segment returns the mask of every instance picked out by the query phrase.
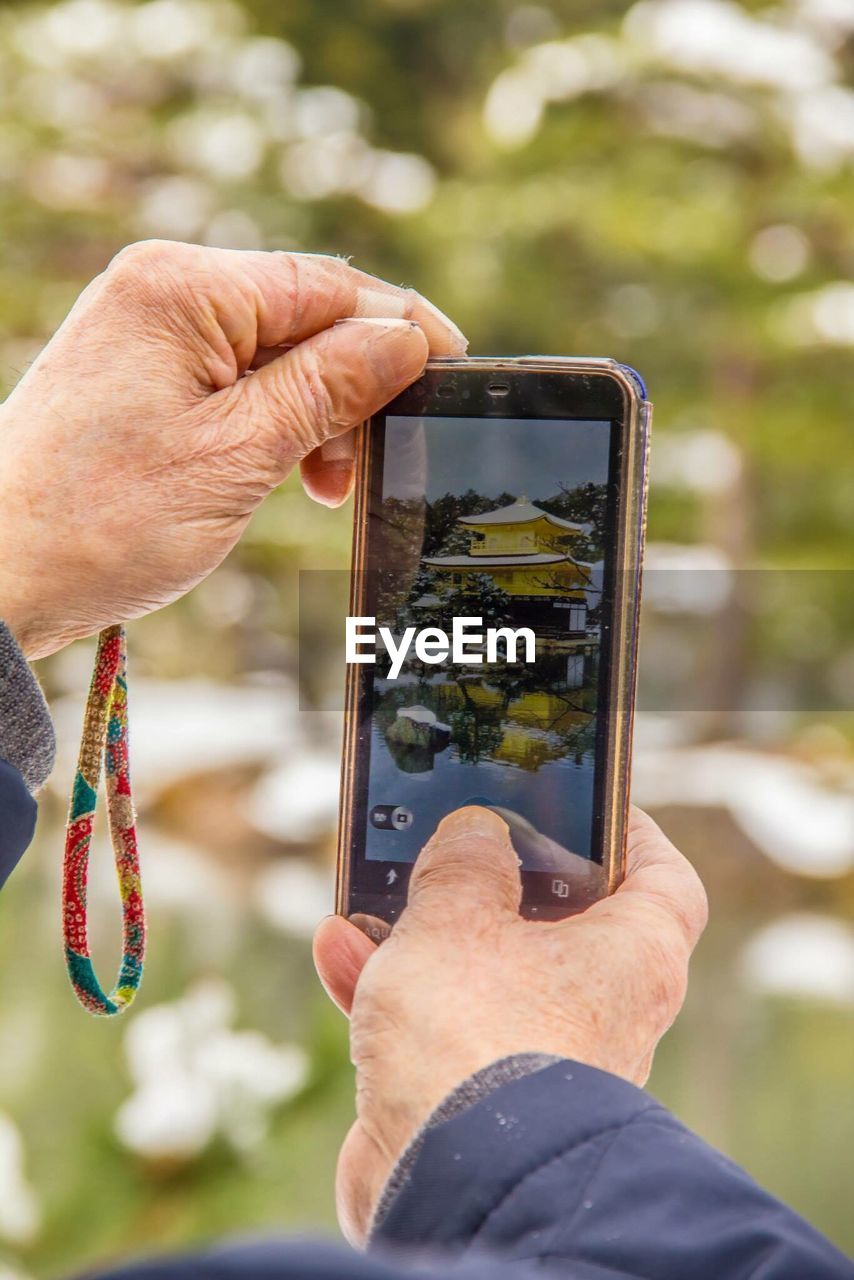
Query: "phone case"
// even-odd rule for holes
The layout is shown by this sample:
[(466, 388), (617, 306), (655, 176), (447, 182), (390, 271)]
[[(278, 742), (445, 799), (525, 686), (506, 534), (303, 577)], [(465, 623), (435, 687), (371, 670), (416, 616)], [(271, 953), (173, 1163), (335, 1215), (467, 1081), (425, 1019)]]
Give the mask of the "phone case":
[[(427, 369), (477, 369), (497, 372), (521, 368), (550, 372), (566, 370), (577, 374), (606, 372), (623, 386), (628, 405), (624, 475), (624, 502), (615, 545), (614, 627), (610, 654), (613, 672), (607, 709), (608, 737), (603, 792), (603, 858), (608, 894), (615, 890), (624, 876), (629, 798), (643, 552), (647, 510), (649, 444), (653, 409), (642, 378), (635, 370), (610, 358), (565, 357), (528, 355), (519, 357), (473, 357), (430, 360)], [(344, 744), (340, 804), (336, 900), (336, 913), (347, 915), (349, 895), (355, 753), (357, 749), (358, 668), (347, 667)], [(350, 614), (359, 616), (365, 612), (362, 600), (366, 549), (371, 432), (362, 430), (357, 447)]]

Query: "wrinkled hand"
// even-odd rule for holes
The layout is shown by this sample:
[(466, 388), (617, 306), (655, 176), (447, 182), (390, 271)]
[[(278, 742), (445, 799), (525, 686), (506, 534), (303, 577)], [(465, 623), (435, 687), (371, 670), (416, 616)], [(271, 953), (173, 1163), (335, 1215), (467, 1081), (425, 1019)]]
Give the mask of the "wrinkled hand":
[(68, 318), (0, 410), (0, 613), (30, 657), (42, 656), (78, 637), (156, 609), (181, 595), (208, 574), (232, 548), (258, 504), (300, 462), (304, 486), (316, 500), (335, 506), (347, 497), (353, 480), (353, 428), (420, 375), (428, 355), (462, 354), (466, 343), (454, 325), (414, 291), (397, 288), (321, 255), (228, 251), (164, 242), (147, 242), (126, 248), (83, 293)]
[(647, 1078), (657, 1042), (675, 1018), (684, 999), (689, 957), (706, 921), (706, 897), (697, 875), (649, 817), (634, 809), (630, 826), (626, 878), (614, 895), (559, 923), (531, 922), (519, 917), (520, 877), (507, 826), (493, 811), (471, 806), (447, 817), (420, 855), (410, 881), (408, 905), (388, 939), (378, 949), (359, 929), (339, 916), (323, 921), (315, 938), (315, 961), (326, 990), (351, 1019), (351, 1055), (356, 1069), (357, 1117), (340, 1154), (337, 1189), (339, 1220), (350, 1241), (361, 1244), (384, 1183), (405, 1146), (443, 1098), (469, 1075), (506, 1055), (544, 1051), (607, 1070), (640, 1086)]

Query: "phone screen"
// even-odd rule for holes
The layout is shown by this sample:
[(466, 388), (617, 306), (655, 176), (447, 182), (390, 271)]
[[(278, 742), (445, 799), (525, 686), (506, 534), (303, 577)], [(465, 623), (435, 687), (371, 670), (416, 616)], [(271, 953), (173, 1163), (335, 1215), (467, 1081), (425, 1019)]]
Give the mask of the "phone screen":
[[(451, 635), (454, 617), (481, 618), (466, 653), (481, 653), (480, 662), (423, 661), (411, 644), (395, 675), (390, 655), (378, 649), (375, 664), (361, 666), (350, 909), (393, 919), (413, 862), (443, 816), (467, 803), (493, 807), (507, 820), (522, 872), (524, 913), (549, 917), (581, 880), (601, 881), (603, 712), (606, 706), (620, 428), (612, 419), (524, 418), (389, 414), (374, 420), (369, 482), (363, 599), (367, 613), (396, 637), (433, 626)], [(502, 628), (535, 636), (534, 661), (520, 638), (513, 654)], [(486, 640), (489, 628), (498, 633), (491, 650)]]

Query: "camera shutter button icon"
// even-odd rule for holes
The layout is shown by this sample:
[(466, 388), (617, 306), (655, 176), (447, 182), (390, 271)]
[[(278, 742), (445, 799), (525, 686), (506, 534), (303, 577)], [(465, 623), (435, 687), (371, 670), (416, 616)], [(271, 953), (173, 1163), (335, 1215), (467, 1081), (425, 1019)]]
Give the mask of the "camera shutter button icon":
[(399, 805), (381, 804), (373, 807), (370, 814), (371, 824), (378, 829), (393, 830), (405, 830), (411, 827), (414, 817), (413, 812), (404, 806)]

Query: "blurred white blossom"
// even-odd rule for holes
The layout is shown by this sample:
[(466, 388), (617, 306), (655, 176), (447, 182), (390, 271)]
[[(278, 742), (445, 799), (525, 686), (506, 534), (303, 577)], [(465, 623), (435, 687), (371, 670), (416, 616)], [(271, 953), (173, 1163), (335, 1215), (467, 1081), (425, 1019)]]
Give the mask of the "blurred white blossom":
[(419, 155), (376, 150), (372, 154), (366, 177), (358, 186), (359, 193), (366, 202), (386, 212), (397, 214), (414, 213), (426, 206), (433, 197), (436, 181), (432, 166)]
[(523, 70), (511, 68), (500, 73), (489, 89), (484, 106), (484, 123), (488, 133), (496, 143), (509, 147), (525, 145), (536, 133), (542, 120), (545, 103), (545, 99), (537, 90), (532, 78)]
[(691, 430), (676, 432), (659, 437), (651, 457), (651, 482), (654, 488), (674, 488), (705, 495), (727, 494), (737, 482), (742, 470), (742, 461), (739, 449), (731, 439), (715, 428), (698, 428)]
[(816, 290), (789, 298), (776, 312), (775, 326), (781, 337), (794, 345), (854, 346), (854, 284), (846, 281), (833, 281)]
[(371, 166), (371, 151), (366, 142), (351, 131), (344, 130), (308, 140), (297, 142), (287, 148), (282, 157), (280, 173), (284, 184), (296, 198), (311, 200), (326, 198), (338, 194), (353, 193), (367, 177)]
[(259, 1031), (234, 1031), (235, 999), (232, 988), (222, 980), (197, 982), (181, 999), (146, 1010), (133, 1019), (125, 1035), (125, 1054), (135, 1090), (117, 1113), (115, 1127), (118, 1138), (130, 1150), (151, 1161), (187, 1161), (201, 1154), (215, 1137), (222, 1137), (237, 1150), (249, 1149), (264, 1139), (271, 1110), (300, 1090), (306, 1081), (309, 1066), (305, 1053), (295, 1045), (274, 1045)]
[(747, 139), (754, 135), (757, 127), (756, 113), (745, 103), (727, 94), (671, 81), (657, 80), (638, 89), (638, 102), (644, 119), (651, 132), (664, 136), (682, 138), (705, 146), (722, 148)]
[(334, 882), (331, 872), (325, 872), (308, 859), (286, 858), (259, 872), (254, 885), (254, 898), (259, 915), (276, 929), (293, 936), (311, 938), (319, 921), (330, 912), (334, 897)]
[[(269, 685), (251, 682), (229, 685), (205, 679), (159, 681), (135, 679), (132, 695), (133, 768), (135, 789), (140, 802), (176, 779), (210, 770), (267, 762), (271, 756), (279, 757), (299, 746), (304, 732), (296, 688), (291, 682), (276, 678)], [(65, 777), (72, 771), (79, 740), (80, 698), (58, 698), (52, 709), (57, 728), (59, 757), (55, 777)], [(83, 645), (78, 652), (84, 663), (90, 660)]]
[(165, 236), (181, 240), (191, 240), (210, 215), (214, 202), (214, 193), (203, 181), (183, 175), (150, 180), (142, 189), (135, 217), (136, 231), (142, 236)]
[[(263, 244), (266, 236), (251, 211), (235, 205), (234, 186), (252, 181), (284, 188), (284, 194), (303, 200), (320, 200), (346, 193), (393, 216), (421, 210), (432, 197), (436, 180), (431, 166), (420, 156), (374, 148), (369, 141), (370, 113), (363, 101), (332, 85), (300, 86), (301, 57), (286, 40), (247, 32), (244, 10), (226, 0), (151, 0), (138, 6), (123, 0), (63, 0), (38, 9), (22, 8), (4, 16), (12, 58), (5, 59), (0, 78), (0, 105), (12, 104), (16, 128), (0, 130), (0, 175), (24, 165), (31, 198), (51, 209), (111, 209), (143, 235), (202, 240), (232, 248)], [(46, 138), (41, 126), (47, 124), (54, 135)]]
[(741, 966), (744, 979), (749, 986), (763, 993), (854, 1004), (854, 931), (842, 921), (818, 914), (796, 913), (782, 918), (766, 926), (750, 939), (742, 955)]
[(846, 874), (854, 865), (854, 778), (849, 776), (848, 788), (828, 788), (816, 768), (796, 760), (723, 744), (691, 747), (649, 747), (635, 754), (633, 766), (633, 797), (643, 807), (684, 806), (717, 807), (728, 811), (741, 830), (771, 861), (796, 874), (831, 878)]
[(340, 768), (339, 758), (331, 752), (305, 752), (298, 755), (291, 755), (258, 782), (248, 798), (247, 813), (249, 819), (257, 829), (277, 840), (287, 842), (311, 842), (333, 831), (337, 820)]
[(750, 265), (758, 275), (771, 282), (783, 282), (793, 279), (803, 271), (811, 255), (809, 242), (803, 232), (797, 227), (785, 224), (763, 227), (754, 237), (749, 248)]
[(553, 40), (531, 46), (524, 51), (518, 64), (500, 73), (488, 92), (484, 108), (484, 124), (495, 141), (507, 147), (521, 146), (531, 139), (539, 127), (547, 103), (572, 100), (585, 93), (607, 89), (618, 83), (625, 72), (624, 51), (619, 43), (610, 37), (588, 34), (565, 40)]
[(626, 32), (658, 57), (680, 69), (789, 90), (813, 89), (833, 78), (835, 68), (832, 59), (818, 41), (808, 32), (753, 16), (732, 0), (644, 0), (631, 8), (625, 20)]
[(842, 42), (846, 35), (854, 30), (854, 7), (849, 0), (793, 0), (793, 6), (798, 17), (834, 46)]
[(854, 91), (840, 85), (829, 85), (806, 94), (798, 95), (781, 104), (781, 114), (791, 130), (796, 150), (805, 166), (818, 169), (834, 170), (854, 155)]
[(61, 152), (44, 154), (34, 159), (28, 174), (29, 194), (43, 206), (64, 210), (95, 208), (103, 198), (109, 182), (109, 172), (107, 164), (97, 157)]
[(41, 1213), (35, 1193), (26, 1178), (24, 1168), (24, 1149), (20, 1133), (10, 1117), (0, 1111), (0, 1238), (12, 1244), (24, 1245), (30, 1242), (38, 1231), (41, 1219)]
[(167, 61), (181, 59), (197, 51), (201, 51), (223, 25), (233, 25), (240, 22), (240, 12), (233, 6), (208, 0), (149, 0), (149, 2), (129, 10), (125, 9), (129, 34), (139, 54), (150, 59)]
[(300, 90), (294, 103), (294, 125), (296, 135), (301, 138), (316, 138), (338, 133), (356, 131), (360, 122), (360, 105), (354, 97), (345, 91), (331, 86), (320, 86)]
[(221, 110), (201, 107), (179, 116), (170, 127), (167, 138), (176, 161), (182, 168), (199, 171), (214, 179), (226, 181), (236, 181), (248, 178), (256, 172), (264, 155), (265, 143), (261, 123), (250, 112), (234, 110)]
[(657, 330), (661, 320), (661, 309), (656, 295), (651, 288), (640, 284), (625, 283), (611, 290), (607, 298), (607, 309), (609, 322), (613, 330), (621, 337), (629, 338), (643, 336)]
[[(630, 8), (616, 37), (591, 34), (538, 42), (510, 41), (518, 50), (516, 58), (496, 76), (484, 99), (484, 128), (498, 146), (513, 148), (526, 145), (538, 132), (549, 104), (571, 101), (589, 93), (610, 93), (633, 105), (650, 132), (687, 139), (702, 147), (724, 147), (759, 136), (759, 119), (749, 95), (764, 95), (789, 135), (794, 150), (804, 167), (834, 170), (854, 154), (854, 93), (842, 84), (841, 51), (845, 32), (851, 28), (854, 8), (848, 0), (801, 0), (788, 8), (752, 14), (733, 0), (642, 0)], [(708, 87), (710, 77), (719, 82), (714, 90)]]
[(299, 74), (301, 63), (298, 53), (283, 40), (271, 37), (253, 37), (243, 42), (231, 61), (231, 81), (235, 90), (244, 97), (263, 101), (287, 92)]
[(656, 541), (648, 544), (645, 553), (644, 592), (646, 603), (661, 613), (683, 613), (708, 616), (717, 614), (729, 597), (734, 585), (733, 565), (721, 549), (711, 544), (676, 544)]

